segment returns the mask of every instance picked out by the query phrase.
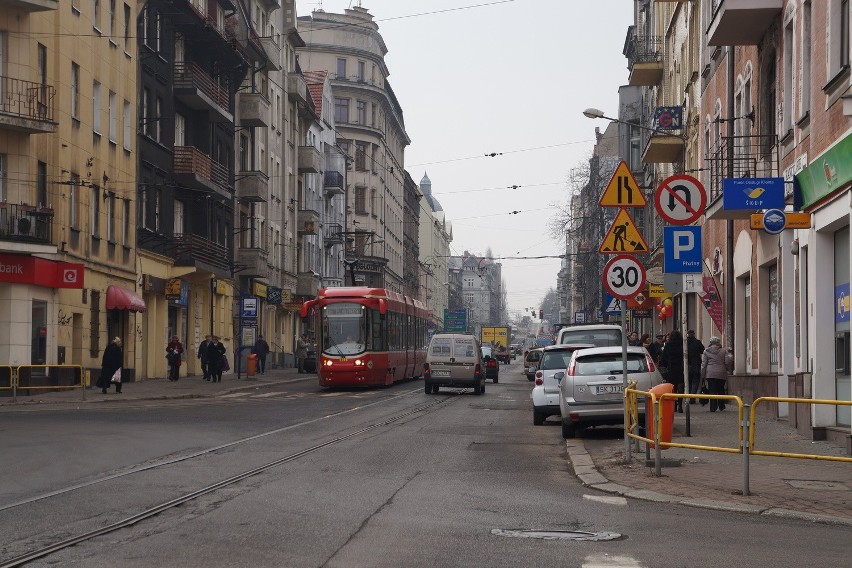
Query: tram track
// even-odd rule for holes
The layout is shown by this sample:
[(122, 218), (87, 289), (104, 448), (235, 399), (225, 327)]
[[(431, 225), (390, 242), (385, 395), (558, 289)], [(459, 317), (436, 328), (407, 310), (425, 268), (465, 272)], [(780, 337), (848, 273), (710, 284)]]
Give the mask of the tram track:
[[(184, 504), (236, 484), (282, 465), (299, 459), (324, 449), (406, 419), (434, 411), (448, 401), (459, 400), (455, 397), (441, 397), (365, 426), (289, 454), (147, 508), (139, 512), (97, 528), (32, 550), (1, 562), (0, 568), (9, 568), (23, 565), (73, 546), (128, 527), (171, 510)], [(191, 460), (269, 436), (335, 418), (420, 392), (418, 389), (384, 399), (254, 435), (227, 443), (197, 451), (187, 455), (163, 460), (97, 479), (63, 488), (27, 499), (1, 506), (0, 512), (53, 498), (81, 489), (109, 482), (113, 480)], [(466, 389), (456, 389), (455, 394), (461, 394)]]

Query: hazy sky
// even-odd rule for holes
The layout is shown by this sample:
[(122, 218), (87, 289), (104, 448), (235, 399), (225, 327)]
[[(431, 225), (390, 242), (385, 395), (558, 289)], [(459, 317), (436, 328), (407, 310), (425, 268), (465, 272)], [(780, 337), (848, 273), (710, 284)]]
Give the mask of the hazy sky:
[[(548, 237), (547, 223), (555, 215), (549, 204), (566, 201), (569, 171), (588, 159), (593, 147), (595, 125), (605, 130), (606, 120), (590, 120), (581, 114), (586, 107), (597, 107), (610, 116), (617, 116), (618, 87), (628, 82), (627, 62), (622, 53), (627, 28), (632, 19), (632, 1), (624, 0), (361, 0), (360, 5), (370, 11), (388, 48), (389, 80), (403, 109), (406, 129), (412, 142), (405, 152), (406, 168), (417, 183), (428, 172), (433, 191), (453, 225), (452, 254), (461, 254), (466, 250), (483, 256), (489, 247), (495, 257), (529, 257), (562, 254), (565, 245)], [(560, 259), (506, 259), (502, 263), (510, 313), (538, 305), (548, 289), (555, 288)], [(320, 7), (327, 12), (339, 13), (360, 0), (297, 0), (297, 15), (303, 16)], [(485, 157), (494, 151), (502, 156)]]

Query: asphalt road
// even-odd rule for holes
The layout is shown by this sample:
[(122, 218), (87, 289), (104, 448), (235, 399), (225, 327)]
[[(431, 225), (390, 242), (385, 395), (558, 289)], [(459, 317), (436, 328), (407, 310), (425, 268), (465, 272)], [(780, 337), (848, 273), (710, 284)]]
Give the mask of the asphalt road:
[[(104, 404), (96, 408), (70, 405), (0, 412), (0, 568), (25, 553), (152, 511), (150, 516), (31, 561), (26, 566), (187, 566), (366, 567), (443, 566), (768, 566), (847, 565), (852, 549), (848, 528), (626, 500), (586, 489), (572, 476), (557, 421), (533, 427), (528, 383), (517, 362), (502, 368), (499, 384), (489, 383), (482, 397), (461, 388), (426, 396), (419, 381), (368, 391), (320, 391), (314, 377), (215, 399)], [(257, 470), (215, 489), (208, 486)], [(580, 531), (601, 540), (574, 540)], [(180, 505), (158, 507), (176, 498)]]

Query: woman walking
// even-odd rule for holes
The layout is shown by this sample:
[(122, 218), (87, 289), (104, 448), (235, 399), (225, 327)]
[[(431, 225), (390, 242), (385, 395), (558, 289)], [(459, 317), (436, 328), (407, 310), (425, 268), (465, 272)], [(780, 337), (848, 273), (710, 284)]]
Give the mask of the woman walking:
[(115, 337), (109, 345), (105, 349), (103, 355), (101, 372), (96, 385), (102, 389), (102, 393), (106, 394), (111, 384), (115, 385), (117, 394), (121, 393), (122, 384), (119, 382), (112, 383), (112, 379), (115, 374), (122, 366), (122, 359), (121, 338)]
[(207, 349), (207, 363), (211, 382), (221, 382), (226, 348), (220, 341), (219, 337), (214, 335)]
[(173, 335), (169, 343), (166, 348), (166, 356), (170, 366), (169, 379), (171, 381), (178, 381), (182, 355), (184, 348), (177, 335)]
[[(714, 336), (709, 339), (709, 344), (702, 355), (701, 377), (707, 381), (707, 387), (710, 395), (726, 395), (727, 368), (733, 364), (733, 358), (730, 352), (722, 348), (720, 337)], [(717, 408), (722, 412), (725, 408), (725, 399), (710, 399), (710, 412), (715, 412)]]

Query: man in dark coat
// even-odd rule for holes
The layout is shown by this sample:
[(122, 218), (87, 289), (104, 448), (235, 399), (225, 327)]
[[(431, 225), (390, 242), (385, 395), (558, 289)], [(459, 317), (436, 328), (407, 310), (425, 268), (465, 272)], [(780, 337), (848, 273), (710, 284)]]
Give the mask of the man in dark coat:
[(258, 338), (252, 350), (255, 355), (256, 353), (258, 360), (258, 371), (261, 375), (265, 374), (266, 358), (270, 350), (269, 346), (261, 333)]
[(207, 353), (207, 360), (208, 370), (212, 382), (221, 382), (224, 361), (223, 361), (226, 351), (225, 346), (220, 342), (220, 338), (214, 335), (211, 342), (208, 346)]
[(200, 365), (203, 372), (203, 380), (207, 381), (210, 380), (210, 376), (208, 368), (207, 357), (207, 350), (211, 342), (211, 335), (206, 335), (204, 340), (200, 344), (197, 351), (197, 356), (200, 361)]
[[(688, 367), (689, 393), (693, 394), (697, 393), (700, 383), (700, 373), (702, 362), (702, 355), (705, 349), (703, 344), (696, 336), (693, 330), (687, 331), (687, 349)], [(696, 404), (697, 400), (692, 398), (691, 403)]]
[[(684, 393), (684, 383), (683, 338), (682, 333), (676, 330), (671, 332), (669, 338), (664, 345), (661, 357), (660, 364), (668, 368), (667, 381), (675, 386), (675, 392), (680, 393)], [(675, 406), (677, 412), (683, 412), (682, 405), (682, 399), (676, 399)]]
[(116, 388), (116, 394), (121, 393), (122, 385), (120, 382), (114, 383), (111, 382), (113, 376), (122, 366), (123, 359), (121, 345), (121, 338), (115, 337), (109, 345), (105, 349), (103, 354), (101, 372), (96, 385), (101, 388), (103, 393), (106, 394), (110, 384), (114, 384)]
[(656, 334), (656, 339), (647, 349), (653, 361), (656, 365), (660, 365), (660, 357), (662, 353), (665, 338), (664, 334)]

